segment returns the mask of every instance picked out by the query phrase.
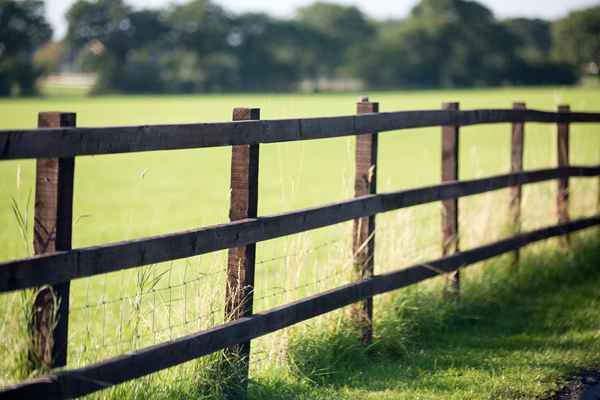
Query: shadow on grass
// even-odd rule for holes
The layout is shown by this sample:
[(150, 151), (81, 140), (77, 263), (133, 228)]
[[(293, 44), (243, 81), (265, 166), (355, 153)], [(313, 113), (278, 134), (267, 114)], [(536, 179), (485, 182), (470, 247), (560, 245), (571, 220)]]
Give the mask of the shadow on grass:
[[(384, 391), (392, 398), (409, 396), (412, 391), (427, 398), (446, 397), (452, 395), (476, 398), (534, 398), (547, 391), (555, 389), (561, 378), (577, 369), (600, 361), (600, 320), (597, 312), (600, 300), (597, 288), (600, 281), (600, 241), (597, 233), (577, 236), (568, 252), (558, 249), (531, 253), (524, 257), (517, 273), (510, 269), (507, 256), (486, 264), (483, 270), (470, 276), (467, 271), (460, 303), (454, 304), (446, 301), (438, 288), (423, 290), (418, 287), (399, 292), (380, 315), (375, 328), (378, 335), (369, 351), (360, 348), (351, 329), (343, 326), (330, 332), (305, 335), (292, 341), (289, 356), (294, 376), (317, 387), (332, 389), (355, 397), (358, 393)], [(468, 396), (471, 391), (481, 391), (480, 396)]]

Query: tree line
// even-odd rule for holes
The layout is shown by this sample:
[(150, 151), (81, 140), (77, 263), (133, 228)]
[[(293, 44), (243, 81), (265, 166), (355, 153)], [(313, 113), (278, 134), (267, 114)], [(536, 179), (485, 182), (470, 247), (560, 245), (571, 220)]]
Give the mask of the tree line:
[(260, 13), (234, 13), (208, 0), (191, 0), (161, 9), (134, 9), (122, 0), (77, 0), (67, 12), (68, 31), (62, 42), (50, 42), (52, 31), (44, 16), (44, 2), (40, 0), (0, 0), (0, 95), (35, 93), (35, 81), (41, 74), (65, 69), (96, 73), (98, 77), (93, 92), (156, 93), (181, 93), (237, 91), (294, 91), (302, 81), (355, 80), (363, 82), (367, 87), (384, 89), (516, 85), (573, 84), (584, 74), (598, 76), (600, 63), (600, 6), (576, 11), (557, 21), (521, 18), (498, 20), (488, 8), (474, 1), (460, 0), (421, 0), (405, 19), (371, 20), (357, 7), (321, 2), (298, 9), (293, 18), (283, 19)]

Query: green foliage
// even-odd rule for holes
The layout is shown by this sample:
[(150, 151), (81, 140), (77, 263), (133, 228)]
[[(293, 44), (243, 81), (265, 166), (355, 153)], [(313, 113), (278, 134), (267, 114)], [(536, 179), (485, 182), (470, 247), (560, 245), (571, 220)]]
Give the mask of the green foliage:
[(99, 77), (94, 92), (118, 91), (131, 92), (147, 92), (158, 91), (162, 89), (159, 78), (159, 67), (152, 53), (155, 42), (161, 40), (166, 31), (158, 12), (149, 10), (134, 11), (121, 0), (101, 0), (97, 1), (79, 0), (68, 10), (67, 17), (69, 27), (66, 39), (72, 49), (80, 53), (79, 61), (83, 68), (99, 72)]
[(165, 21), (169, 27), (168, 42), (170, 47), (182, 47), (193, 51), (200, 55), (215, 52), (223, 51), (228, 48), (227, 39), (232, 23), (232, 18), (224, 9), (208, 0), (193, 0), (173, 7), (165, 13)]
[(228, 42), (231, 47), (230, 55), (237, 61), (237, 79), (233, 82), (232, 89), (239, 88), (244, 91), (269, 90), (293, 90), (293, 83), (299, 79), (304, 65), (303, 60), (307, 56), (302, 53), (302, 49), (311, 48), (312, 44), (316, 43), (304, 27), (292, 22), (276, 20), (265, 14), (243, 14), (236, 18), (228, 38)]
[(518, 39), (515, 44), (518, 54), (523, 60), (536, 61), (546, 60), (550, 54), (552, 43), (551, 24), (547, 21), (539, 19), (514, 18), (502, 21), (501, 24), (513, 35)]
[(553, 23), (553, 32), (554, 44), (553, 49), (554, 57), (558, 60), (576, 66), (585, 73), (598, 76), (600, 73), (600, 5), (586, 9), (572, 12), (566, 17)]
[(40, 0), (0, 0), (0, 96), (8, 96), (15, 92), (21, 95), (32, 95), (36, 93), (35, 81), (42, 72), (33, 65), (33, 52), (51, 37), (52, 31), (44, 16), (44, 2)]
[[(134, 10), (122, 0), (78, 0), (68, 12), (69, 29), (66, 41), (78, 55), (80, 68), (97, 72), (99, 76), (94, 92), (194, 92), (295, 90), (303, 80), (311, 80), (318, 91), (321, 79), (357, 79), (374, 88), (451, 87), (496, 86), (510, 84), (570, 84), (576, 81), (575, 71), (559, 57), (554, 61), (550, 59), (552, 40), (549, 22), (524, 18), (498, 21), (489, 9), (473, 0), (422, 0), (413, 9), (408, 19), (380, 22), (370, 21), (358, 8), (325, 2), (317, 2), (299, 9), (292, 20), (277, 19), (261, 13), (234, 14), (209, 0), (195, 0), (174, 4), (163, 10)], [(559, 49), (562, 58), (567, 53)]]
[(349, 62), (358, 49), (363, 49), (363, 44), (369, 42), (374, 35), (375, 30), (361, 11), (355, 7), (338, 5), (333, 3), (317, 2), (299, 9), (297, 15), (299, 23), (318, 34), (318, 40), (311, 43), (307, 46), (307, 50), (313, 52), (316, 64), (312, 71), (316, 78), (322, 75), (332, 77)]
[[(511, 83), (527, 84), (574, 83), (574, 75), (568, 67), (550, 62), (548, 58), (549, 28), (544, 23), (522, 19), (503, 23), (496, 21), (490, 10), (475, 2), (460, 0), (422, 0), (412, 11), (410, 17), (403, 21), (389, 22), (382, 26), (370, 56), (365, 58), (359, 68), (360, 74), (371, 86), (382, 87), (396, 86), (411, 87), (454, 87), (500, 85)], [(403, 60), (400, 62), (390, 62), (390, 60)]]

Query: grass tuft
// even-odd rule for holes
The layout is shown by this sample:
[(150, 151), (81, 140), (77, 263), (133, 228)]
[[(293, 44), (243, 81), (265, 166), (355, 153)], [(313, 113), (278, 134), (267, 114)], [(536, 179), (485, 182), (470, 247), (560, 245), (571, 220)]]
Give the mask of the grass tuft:
[(339, 320), (332, 330), (324, 330), (320, 327), (314, 330), (312, 334), (293, 335), (288, 345), (288, 363), (291, 373), (301, 380), (316, 384), (322, 384), (339, 378), (349, 371), (358, 367), (368, 361), (368, 348), (362, 345), (358, 339), (359, 334), (352, 326)]

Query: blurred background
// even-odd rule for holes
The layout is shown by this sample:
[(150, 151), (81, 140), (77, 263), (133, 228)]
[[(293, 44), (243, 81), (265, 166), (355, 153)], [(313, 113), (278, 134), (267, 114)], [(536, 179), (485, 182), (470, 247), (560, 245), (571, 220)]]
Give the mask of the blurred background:
[(516, 85), (595, 85), (598, 81), (600, 61), (600, 7), (596, 1), (500, 1), (428, 0), (396, 2), (368, 1), (309, 2), (300, 0), (261, 1), (217, 0), (128, 0), (0, 0), (0, 96), (35, 95), (49, 86), (77, 87), (88, 93), (174, 93), (307, 91), (354, 91), (366, 89), (477, 87)]

